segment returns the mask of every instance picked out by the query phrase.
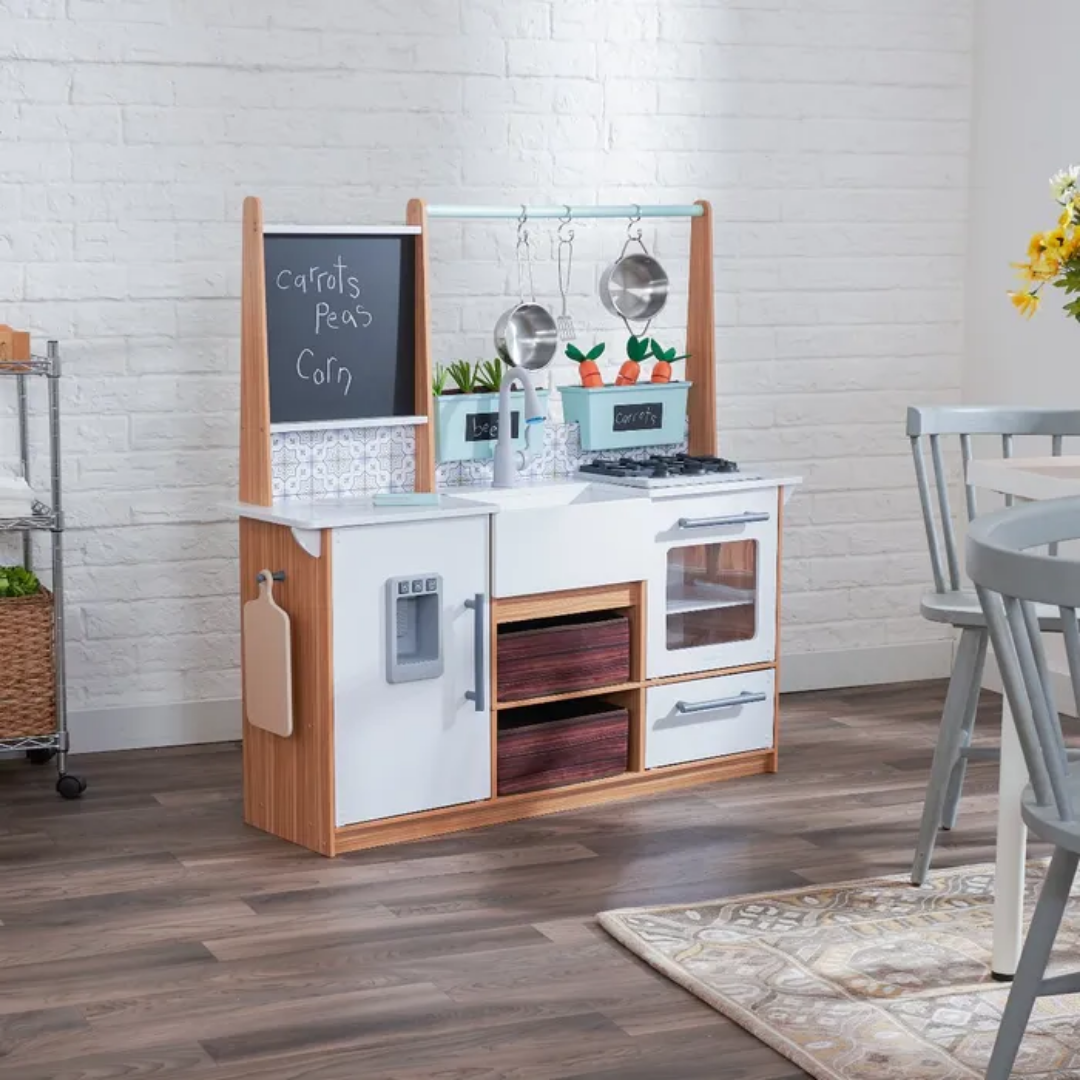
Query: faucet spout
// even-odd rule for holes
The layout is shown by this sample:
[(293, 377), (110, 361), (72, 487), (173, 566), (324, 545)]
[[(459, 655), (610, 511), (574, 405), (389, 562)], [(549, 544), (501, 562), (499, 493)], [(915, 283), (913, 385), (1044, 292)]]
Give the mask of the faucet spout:
[(524, 392), (523, 420), (526, 425), (542, 423), (545, 415), (526, 368), (516, 366), (504, 373), (499, 389), (499, 416), (497, 442), (495, 451), (493, 485), (500, 488), (517, 486), (518, 478), (512, 445), (512, 417), (510, 403), (510, 393), (515, 382), (520, 383)]

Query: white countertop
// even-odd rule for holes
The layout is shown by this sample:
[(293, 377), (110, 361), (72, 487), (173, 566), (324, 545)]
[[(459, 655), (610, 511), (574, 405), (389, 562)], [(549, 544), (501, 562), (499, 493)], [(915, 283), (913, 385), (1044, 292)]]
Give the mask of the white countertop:
[(497, 511), (497, 506), (440, 494), (438, 505), (404, 506), (375, 506), (371, 496), (317, 498), (291, 497), (276, 498), (269, 507), (240, 502), (229, 504), (226, 509), (240, 517), (264, 521), (292, 528), (314, 530), (355, 527), (492, 514)]
[(700, 484), (648, 489), (605, 483), (581, 476), (539, 481), (523, 481), (511, 489), (493, 489), (491, 485), (464, 486), (440, 492), (438, 504), (415, 506), (375, 506), (372, 497), (279, 497), (269, 507), (240, 502), (230, 503), (224, 509), (240, 517), (264, 521), (296, 529), (317, 530), (493, 514), (503, 509), (541, 508), (571, 501), (575, 504), (637, 500), (683, 498), (779, 487), (790, 489), (802, 482), (801, 478), (769, 475), (754, 471), (743, 478), (718, 480), (715, 484)]

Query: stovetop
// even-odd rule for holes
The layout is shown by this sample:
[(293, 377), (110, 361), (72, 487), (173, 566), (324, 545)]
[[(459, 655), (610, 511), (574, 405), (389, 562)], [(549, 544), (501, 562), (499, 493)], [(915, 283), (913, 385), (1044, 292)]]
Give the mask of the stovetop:
[(596, 459), (579, 467), (581, 473), (596, 481), (645, 488), (657, 488), (720, 483), (751, 478), (740, 472), (737, 463), (720, 457), (698, 456), (679, 453), (672, 455), (652, 455), (642, 460), (623, 458), (615, 460)]

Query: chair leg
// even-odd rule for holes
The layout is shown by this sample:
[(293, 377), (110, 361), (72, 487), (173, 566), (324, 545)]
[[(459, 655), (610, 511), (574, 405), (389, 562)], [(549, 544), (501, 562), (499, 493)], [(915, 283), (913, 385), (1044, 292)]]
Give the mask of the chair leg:
[(1055, 851), (1029, 928), (1017, 970), (1007, 1001), (986, 1074), (986, 1080), (1008, 1080), (1045, 973), (1049, 958), (1068, 901), (1080, 856), (1059, 847)]
[(955, 826), (968, 760), (961, 754), (970, 746), (976, 719), (987, 652), (988, 636), (987, 631), (981, 631), (979, 644), (972, 680), (967, 699), (967, 709), (961, 728), (961, 736), (957, 759), (954, 763), (948, 786), (941, 824), (941, 829), (950, 830)]
[(977, 659), (984, 646), (985, 630), (967, 627), (962, 631), (957, 655), (951, 675), (934, 755), (911, 877), (913, 885), (920, 885), (924, 882), (933, 853), (937, 832), (942, 823), (949, 781), (956, 761), (962, 735), (962, 726), (968, 711), (968, 701)]

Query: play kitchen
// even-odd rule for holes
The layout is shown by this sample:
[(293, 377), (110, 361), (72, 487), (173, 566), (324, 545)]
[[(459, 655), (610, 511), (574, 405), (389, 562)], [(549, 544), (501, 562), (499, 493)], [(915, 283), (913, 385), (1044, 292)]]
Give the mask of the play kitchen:
[[(244, 808), (248, 823), (326, 855), (776, 769), (780, 536), (784, 502), (798, 479), (747, 471), (717, 453), (710, 206), (478, 208), (409, 204), (404, 227), (264, 227), (259, 199), (245, 200), (242, 337), (240, 519), (244, 686)], [(440, 372), (431, 355), (428, 261), (440, 219), (517, 219), (520, 296), (494, 329), (497, 360)], [(319, 498), (274, 496), (277, 438), (360, 428), (410, 432), (413, 489)], [(575, 219), (629, 219), (622, 250), (601, 281), (601, 300), (630, 334), (627, 356), (606, 386), (596, 365), (601, 349), (575, 345), (577, 326), (566, 306)], [(668, 276), (642, 243), (639, 220), (673, 217), (692, 221), (686, 345), (682, 353), (647, 332), (668, 297)], [(532, 384), (561, 346), (579, 365), (581, 385), (557, 387), (582, 448), (558, 476), (521, 472), (548, 420), (546, 395)], [(528, 255), (528, 223), (546, 218), (559, 221), (561, 310), (554, 316), (536, 297)], [(490, 458), (490, 480), (440, 490), (437, 460), (474, 460)], [(685, 381), (671, 378), (678, 362), (686, 364)]]

